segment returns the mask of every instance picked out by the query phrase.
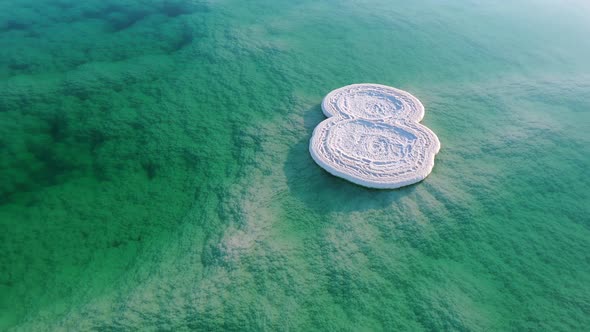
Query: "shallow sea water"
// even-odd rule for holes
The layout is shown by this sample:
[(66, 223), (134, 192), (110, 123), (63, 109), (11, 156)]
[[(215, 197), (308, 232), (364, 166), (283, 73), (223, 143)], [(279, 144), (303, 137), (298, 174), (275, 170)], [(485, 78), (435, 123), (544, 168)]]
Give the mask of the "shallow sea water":
[[(9, 0), (0, 3), (0, 330), (351, 330), (527, 330), (566, 331), (587, 329), (590, 324), (590, 84), (590, 7), (583, 1), (537, 0), (494, 3), (468, 0), (368, 1), (103, 0)], [(336, 87), (362, 82), (380, 83), (407, 90), (419, 98), (427, 109), (423, 123), (439, 135), (442, 147), (431, 175), (421, 183), (397, 190), (369, 190), (331, 176), (316, 165), (307, 151), (312, 129), (324, 119), (319, 106), (323, 96)]]

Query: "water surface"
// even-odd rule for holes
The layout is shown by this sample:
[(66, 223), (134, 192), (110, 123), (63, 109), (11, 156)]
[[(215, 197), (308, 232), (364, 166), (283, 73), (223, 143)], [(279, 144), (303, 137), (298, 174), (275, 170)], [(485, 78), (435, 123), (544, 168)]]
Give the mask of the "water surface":
[[(381, 0), (352, 1), (116, 0), (13, 0), (0, 2), (0, 310), (0, 330), (222, 330), (582, 330), (590, 326), (590, 179), (590, 126), (590, 8), (584, 2), (544, 0), (494, 4), (468, 0), (402, 2)], [(368, 190), (327, 174), (312, 161), (307, 149), (312, 130), (324, 118), (319, 105), (324, 94), (343, 85), (362, 82), (380, 83), (407, 90), (419, 98), (427, 109), (423, 124), (435, 131), (443, 145), (432, 173), (424, 182), (397, 190)]]

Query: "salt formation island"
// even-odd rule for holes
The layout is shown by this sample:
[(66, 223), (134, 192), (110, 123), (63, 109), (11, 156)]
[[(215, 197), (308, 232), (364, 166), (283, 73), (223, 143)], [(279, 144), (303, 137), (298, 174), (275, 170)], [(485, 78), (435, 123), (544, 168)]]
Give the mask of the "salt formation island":
[(434, 159), (440, 148), (440, 143), (436, 135), (428, 128), (419, 123), (424, 115), (424, 108), (420, 101), (408, 92), (387, 86), (375, 84), (353, 84), (332, 91), (322, 101), (322, 111), (329, 118), (322, 122), (314, 129), (309, 148), (312, 157), (317, 164), (332, 174), (365, 187), (384, 189), (393, 189), (419, 182), (429, 175), (434, 165)]

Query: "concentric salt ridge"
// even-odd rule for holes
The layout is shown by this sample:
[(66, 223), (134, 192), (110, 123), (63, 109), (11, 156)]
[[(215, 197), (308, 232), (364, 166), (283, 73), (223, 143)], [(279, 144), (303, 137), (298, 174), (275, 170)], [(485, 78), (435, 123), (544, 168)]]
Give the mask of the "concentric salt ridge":
[(331, 91), (322, 102), (322, 111), (328, 118), (320, 123), (314, 130), (309, 147), (311, 155), (317, 164), (332, 174), (365, 187), (385, 189), (393, 189), (419, 182), (429, 175), (434, 165), (434, 158), (440, 148), (440, 143), (436, 135), (428, 128), (418, 123), (424, 117), (424, 107), (418, 99), (406, 91), (378, 84), (353, 84)]

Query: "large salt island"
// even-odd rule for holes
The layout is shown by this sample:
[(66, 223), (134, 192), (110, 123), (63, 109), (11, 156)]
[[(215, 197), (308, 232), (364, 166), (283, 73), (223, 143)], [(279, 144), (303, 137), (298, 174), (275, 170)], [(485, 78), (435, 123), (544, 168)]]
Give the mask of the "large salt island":
[(419, 123), (424, 115), (424, 107), (416, 97), (405, 91), (378, 84), (354, 84), (331, 91), (322, 102), (322, 111), (328, 118), (319, 124), (314, 130), (309, 147), (311, 155), (317, 164), (332, 174), (363, 186), (372, 188), (393, 189), (419, 182), (429, 175), (434, 165), (434, 158), (440, 148), (439, 140), (431, 130)]

